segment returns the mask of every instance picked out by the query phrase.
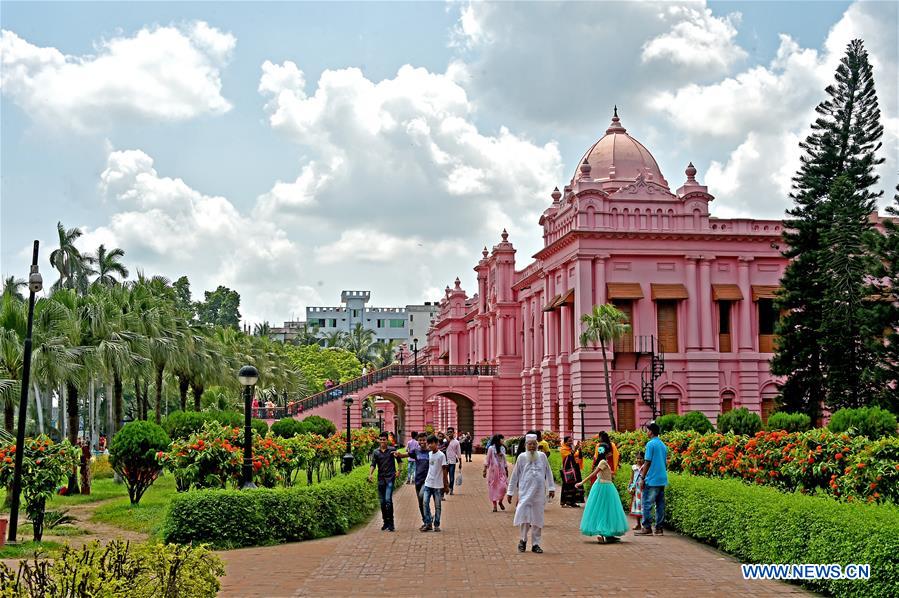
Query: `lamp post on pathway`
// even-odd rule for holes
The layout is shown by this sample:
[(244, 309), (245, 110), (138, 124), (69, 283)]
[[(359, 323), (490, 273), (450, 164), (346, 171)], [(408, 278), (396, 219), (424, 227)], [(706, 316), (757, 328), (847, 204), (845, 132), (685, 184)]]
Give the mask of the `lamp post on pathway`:
[(12, 492), (10, 504), (10, 518), (8, 530), (8, 543), (14, 544), (16, 539), (18, 514), (20, 498), (26, 423), (28, 390), (29, 388), (32, 351), (32, 338), (35, 298), (35, 293), (42, 291), (42, 278), (38, 269), (38, 257), (39, 241), (35, 240), (33, 244), (33, 256), (28, 283), (29, 295), (26, 336), (23, 351), (23, 363), (20, 400), (18, 418), (16, 448)]
[(377, 411), (379, 422), (379, 432), (383, 432), (384, 431), (383, 422), (383, 418), (384, 410), (379, 408)]
[(586, 439), (585, 432), (584, 416), (587, 405), (584, 401), (580, 401), (578, 405), (578, 409), (580, 410), (581, 428), (581, 439), (582, 441)]
[(241, 489), (252, 489), (257, 488), (253, 482), (252, 449), (251, 408), (251, 404), (254, 386), (258, 380), (258, 370), (251, 365), (245, 365), (239, 370), (238, 377), (240, 383), (243, 387), (245, 414), (244, 447), (244, 459), (242, 469), (242, 482)]
[(351, 435), (351, 424), (350, 420), (351, 414), (351, 407), (354, 401), (352, 396), (345, 396), (344, 403), (346, 407), (346, 452), (343, 457), (342, 466), (343, 473), (349, 473), (353, 470), (354, 460), (352, 452)]
[(418, 343), (418, 339), (414, 337), (413, 342), (413, 348), (414, 362), (413, 366), (414, 370), (414, 375), (418, 375), (418, 361), (417, 357), (418, 349), (417, 345)]

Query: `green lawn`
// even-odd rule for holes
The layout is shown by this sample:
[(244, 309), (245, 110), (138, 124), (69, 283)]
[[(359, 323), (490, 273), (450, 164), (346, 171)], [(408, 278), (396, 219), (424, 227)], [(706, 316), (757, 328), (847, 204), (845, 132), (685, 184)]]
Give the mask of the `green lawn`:
[[(68, 496), (55, 495), (48, 501), (47, 509), (52, 510), (60, 510), (69, 506), (94, 502), (122, 496), (127, 497), (127, 488), (122, 484), (115, 484), (112, 478), (97, 479), (93, 482), (90, 495), (83, 495), (79, 494)], [(6, 488), (0, 488), (0, 505), (5, 505), (6, 497)], [(4, 513), (8, 513), (8, 509), (4, 506), (0, 506), (0, 512)], [(24, 504), (21, 504), (20, 510), (24, 508)]]
[(10, 559), (31, 558), (37, 554), (52, 555), (62, 547), (60, 543), (47, 541), (37, 543), (30, 541), (13, 546), (7, 545), (0, 548), (0, 559)]
[(94, 513), (90, 520), (112, 525), (127, 530), (145, 533), (151, 536), (157, 536), (172, 498), (176, 492), (173, 476), (162, 476), (145, 492), (138, 505), (131, 505), (125, 490), (121, 499), (117, 499), (100, 506)]

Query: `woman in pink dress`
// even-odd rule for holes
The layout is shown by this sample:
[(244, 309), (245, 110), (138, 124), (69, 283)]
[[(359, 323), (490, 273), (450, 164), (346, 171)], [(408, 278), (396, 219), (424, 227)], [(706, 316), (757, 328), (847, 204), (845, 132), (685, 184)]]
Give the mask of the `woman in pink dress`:
[(497, 433), (491, 440), (488, 446), (484, 469), (484, 476), (487, 480), (489, 498), (493, 504), (493, 511), (497, 513), (497, 506), (504, 511), (503, 501), (507, 491), (508, 481), (507, 482), (508, 470), (505, 448), (503, 444), (503, 435)]

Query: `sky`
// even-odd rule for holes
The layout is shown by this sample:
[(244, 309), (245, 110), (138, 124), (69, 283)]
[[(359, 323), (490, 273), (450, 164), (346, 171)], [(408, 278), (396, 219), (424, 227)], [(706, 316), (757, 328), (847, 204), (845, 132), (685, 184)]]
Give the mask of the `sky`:
[(0, 275), (26, 276), (32, 239), (41, 240), (41, 269), (49, 285), (56, 277), (49, 264), (57, 222), (84, 230), (78, 247), (92, 253), (100, 244), (123, 248), (130, 272), (190, 277), (195, 298), (223, 283), (242, 294), (241, 311), (247, 323), (303, 319), (306, 306), (338, 305), (340, 290), (371, 290), (373, 306), (393, 306), (439, 299), (457, 275), (471, 294), (476, 285), (473, 269), (483, 247), (496, 245), (505, 227), (517, 249), (517, 269), (525, 268), (542, 243), (538, 220), (554, 187), (568, 183), (582, 154), (604, 133), (616, 103), (624, 126), (652, 152), (673, 189), (681, 185), (690, 160), (713, 195), (713, 216), (779, 218), (789, 206), (788, 192), (814, 112), (850, 39), (862, 37), (870, 54), (885, 128), (879, 172), (886, 206), (899, 171), (899, 94), (897, 90), (899, 19), (896, 2), (658, 2), (494, 3), (442, 2), (215, 3), (0, 2)]

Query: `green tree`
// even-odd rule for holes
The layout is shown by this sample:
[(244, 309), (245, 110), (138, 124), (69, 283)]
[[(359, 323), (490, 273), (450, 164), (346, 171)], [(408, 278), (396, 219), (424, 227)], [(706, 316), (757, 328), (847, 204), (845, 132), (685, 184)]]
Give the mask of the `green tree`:
[(14, 276), (8, 276), (4, 281), (2, 295), (9, 295), (21, 301), (25, 301), (25, 297), (21, 290), (27, 288), (27, 282), (23, 279), (19, 279)]
[(186, 276), (180, 276), (172, 285), (175, 295), (175, 305), (178, 310), (182, 312), (190, 322), (196, 318), (196, 306), (192, 300), (190, 288), (190, 282)]
[(254, 324), (253, 335), (259, 337), (268, 337), (271, 333), (271, 326), (268, 321), (263, 321), (265, 322)]
[(873, 168), (882, 161), (875, 156), (883, 132), (870, 63), (862, 41), (852, 40), (837, 69), (834, 84), (826, 88), (827, 98), (816, 107), (818, 117), (812, 125), (812, 132), (800, 146), (804, 152), (799, 170), (794, 177), (791, 195), (795, 205), (788, 212), (784, 235), (787, 248), (782, 254), (790, 260), (782, 280), (782, 290), (776, 301), (777, 308), (786, 314), (776, 326), (779, 339), (772, 365), (773, 373), (787, 377), (781, 388), (781, 402), (783, 410), (806, 413), (817, 420), (821, 400), (829, 395), (825, 349), (834, 340), (821, 336), (825, 326), (826, 298), (834, 281), (827, 280), (827, 264), (834, 260), (828, 256), (825, 235), (832, 225), (835, 212), (828, 199), (837, 178), (844, 175), (854, 194), (853, 201), (863, 205), (879, 196), (870, 189), (878, 180)]
[(124, 251), (119, 248), (114, 248), (108, 251), (103, 243), (98, 248), (96, 255), (86, 257), (88, 263), (96, 266), (97, 277), (94, 283), (105, 286), (110, 286), (122, 282), (115, 277), (119, 277), (123, 280), (127, 278), (129, 273), (127, 268), (121, 263), (121, 259), (124, 255)]
[(59, 278), (52, 288), (54, 289), (66, 288), (84, 290), (87, 285), (87, 274), (94, 272), (89, 268), (89, 263), (75, 246), (75, 241), (83, 235), (82, 231), (78, 228), (66, 229), (60, 221), (57, 225), (58, 241), (59, 247), (50, 253), (50, 264), (59, 272)]
[[(899, 302), (899, 245), (899, 224), (890, 218), (883, 221), (884, 231), (878, 246), (879, 268), (872, 279), (872, 294), (878, 298), (877, 304), (878, 314), (877, 322), (879, 329), (884, 331), (885, 338), (878, 348), (880, 354), (878, 376), (878, 392), (874, 394), (872, 402), (899, 415)], [(899, 217), (899, 185), (897, 185), (892, 205), (887, 207), (888, 214), (894, 218)]]
[(359, 361), (364, 364), (370, 362), (376, 349), (377, 342), (374, 331), (365, 328), (360, 324), (356, 324), (351, 331), (345, 338), (344, 348), (354, 353)]
[(581, 319), (584, 329), (580, 337), (580, 342), (582, 347), (599, 344), (602, 352), (607, 405), (611, 428), (613, 430), (617, 429), (612, 400), (611, 387), (606, 348), (624, 335), (630, 330), (630, 326), (627, 322), (627, 315), (609, 303), (602, 305), (594, 305), (591, 313), (583, 315)]
[(240, 301), (240, 296), (237, 292), (219, 284), (215, 291), (204, 293), (205, 300), (197, 304), (197, 317), (200, 322), (209, 325), (239, 328), (241, 316), (239, 311)]
[(375, 367), (380, 368), (386, 367), (394, 363), (396, 356), (396, 352), (400, 342), (396, 340), (389, 340), (391, 341), (380, 343), (376, 343), (372, 355), (372, 359)]
[(304, 346), (285, 346), (285, 351), (291, 362), (298, 371), (310, 392), (318, 392), (324, 389), (324, 382), (328, 379), (338, 382), (346, 381), (361, 375), (361, 364), (354, 354), (344, 349), (334, 348), (323, 348), (317, 345), (306, 345)]

